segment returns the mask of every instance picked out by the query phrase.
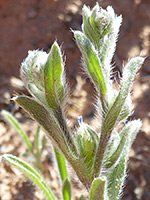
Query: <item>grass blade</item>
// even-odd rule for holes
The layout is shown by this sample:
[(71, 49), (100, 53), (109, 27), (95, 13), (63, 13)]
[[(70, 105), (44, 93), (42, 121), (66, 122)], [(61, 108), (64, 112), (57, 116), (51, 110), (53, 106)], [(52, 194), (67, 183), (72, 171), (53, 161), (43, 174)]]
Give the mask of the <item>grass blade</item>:
[(2, 158), (11, 164), (16, 167), (21, 171), (25, 173), (30, 179), (36, 183), (36, 184), (42, 191), (48, 200), (57, 200), (57, 199), (41, 175), (32, 167), (28, 164), (22, 160), (21, 159), (9, 154), (5, 154), (1, 156)]
[(7, 111), (3, 110), (1, 113), (10, 125), (13, 127), (23, 140), (27, 146), (28, 148), (32, 153), (33, 155), (33, 147), (27, 135), (20, 125), (18, 121)]

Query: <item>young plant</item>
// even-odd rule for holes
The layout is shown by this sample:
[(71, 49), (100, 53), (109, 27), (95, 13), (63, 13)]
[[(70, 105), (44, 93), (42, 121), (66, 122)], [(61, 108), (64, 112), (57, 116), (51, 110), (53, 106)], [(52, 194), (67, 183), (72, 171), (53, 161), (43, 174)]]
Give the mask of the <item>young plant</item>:
[[(112, 74), (112, 67), (111, 63), (115, 50), (120, 25), (122, 21), (122, 17), (115, 14), (113, 9), (110, 5), (104, 10), (97, 4), (91, 11), (89, 7), (84, 5), (82, 10), (83, 18), (82, 31), (73, 31), (76, 42), (82, 54), (83, 62), (85, 73), (89, 76), (95, 87), (97, 95), (97, 101), (96, 105), (97, 113), (101, 117), (100, 128), (100, 132), (95, 132), (91, 126), (83, 122), (82, 117), (79, 117), (79, 127), (76, 132), (72, 132), (67, 125), (64, 110), (69, 93), (67, 84), (65, 79), (64, 64), (60, 48), (55, 41), (49, 53), (41, 51), (30, 51), (28, 56), (21, 65), (21, 75), (24, 82), (32, 97), (23, 95), (14, 97), (14, 100), (36, 120), (51, 140), (56, 149), (56, 155), (64, 156), (76, 173), (79, 179), (89, 192), (89, 200), (115, 200), (119, 199), (126, 174), (127, 159), (128, 153), (135, 138), (142, 125), (140, 120), (127, 121), (128, 116), (132, 113), (132, 105), (130, 93), (135, 76), (145, 59), (141, 57), (132, 58), (123, 69), (122, 76), (119, 87), (115, 90)], [(68, 180), (65, 175), (62, 179), (67, 184), (63, 187), (69, 191)], [(14, 158), (4, 154), (2, 157), (12, 163)], [(21, 166), (20, 160), (14, 163), (17, 165)], [(120, 124), (124, 125), (122, 129), (118, 128)], [(58, 165), (62, 170), (60, 161)], [(85, 199), (82, 195), (80, 199)], [(25, 168), (26, 164), (22, 166)]]

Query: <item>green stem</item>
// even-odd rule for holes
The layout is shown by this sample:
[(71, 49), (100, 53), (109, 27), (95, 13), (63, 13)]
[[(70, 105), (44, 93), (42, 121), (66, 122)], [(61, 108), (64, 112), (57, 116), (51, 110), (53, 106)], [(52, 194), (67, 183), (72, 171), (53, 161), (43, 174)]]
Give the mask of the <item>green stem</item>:
[(92, 180), (100, 175), (102, 167), (104, 155), (105, 155), (105, 151), (109, 140), (111, 134), (110, 133), (104, 134), (102, 133), (101, 135), (99, 144), (95, 160), (94, 165), (92, 177)]
[(57, 162), (60, 175), (62, 182), (66, 179), (65, 178), (69, 177), (68, 176), (68, 174), (67, 170), (64, 156), (60, 153), (56, 147), (54, 147), (54, 150)]
[(53, 110), (54, 114), (58, 121), (63, 132), (67, 142), (68, 143), (70, 148), (75, 155), (76, 156), (78, 156), (77, 150), (75, 145), (74, 142), (73, 138), (67, 126), (66, 119), (65, 121), (65, 116), (64, 116), (61, 108), (59, 106), (57, 109)]
[(36, 130), (35, 143), (36, 152), (35, 154), (36, 162), (36, 166), (39, 167), (37, 168), (41, 170), (42, 166), (41, 162), (41, 158), (40, 143), (40, 126), (38, 125)]

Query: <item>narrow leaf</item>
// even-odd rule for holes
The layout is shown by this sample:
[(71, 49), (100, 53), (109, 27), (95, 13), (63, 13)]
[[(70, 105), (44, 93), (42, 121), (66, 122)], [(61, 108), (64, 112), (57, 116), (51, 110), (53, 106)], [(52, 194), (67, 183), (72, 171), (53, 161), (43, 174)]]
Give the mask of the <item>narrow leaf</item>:
[(108, 178), (108, 195), (111, 200), (118, 200), (119, 198), (119, 196), (121, 192), (123, 184), (126, 174), (126, 156), (124, 156), (126, 155), (122, 156), (120, 160), (116, 166), (112, 169), (109, 171)]
[(144, 58), (138, 57), (134, 58), (132, 58), (125, 67), (123, 73), (123, 77), (121, 81), (120, 90), (118, 96), (117, 96), (115, 101), (111, 108), (109, 110), (107, 114), (103, 123), (102, 129), (102, 133), (107, 134), (105, 133), (110, 133), (113, 129), (119, 115), (128, 96), (130, 92), (132, 85), (134, 79), (136, 74), (140, 67), (143, 63), (144, 62)]
[(20, 125), (18, 121), (8, 112), (4, 110), (1, 112), (1, 113), (10, 124), (16, 131), (20, 136), (23, 140), (27, 146), (29, 150), (33, 155), (33, 148), (31, 143), (28, 137), (28, 136)]
[(100, 178), (95, 178), (92, 184), (90, 194), (90, 200), (107, 200), (106, 187), (105, 189), (106, 185), (106, 177), (101, 178), (99, 177)]
[(60, 148), (63, 153), (65, 152), (65, 155), (69, 155), (70, 151), (63, 135), (63, 133), (57, 121), (52, 112), (49, 111), (49, 113), (43, 106), (33, 99), (29, 97), (21, 95), (23, 96), (14, 97), (15, 102), (16, 102), (25, 110), (30, 114), (32, 118), (36, 120), (39, 124), (41, 126), (44, 128), (48, 136), (54, 142), (58, 148)]
[(36, 184), (41, 190), (44, 194), (48, 200), (55, 200), (57, 199), (45, 181), (41, 175), (32, 167), (28, 164), (22, 160), (12, 155), (8, 154), (5, 154), (1, 156), (2, 158), (19, 169), (21, 171), (25, 173), (30, 179), (36, 183)]
[(64, 98), (64, 89), (62, 77), (63, 75), (63, 64), (62, 57), (59, 46), (58, 45), (56, 41), (51, 48), (47, 61), (44, 67), (44, 73), (45, 91), (45, 95), (48, 103), (51, 108), (57, 108)]
[(71, 184), (69, 179), (67, 178), (66, 177), (63, 183), (62, 189), (63, 197), (64, 200), (71, 200)]
[(90, 41), (83, 33), (79, 31), (75, 31), (74, 33), (76, 40), (78, 46), (82, 54), (86, 65), (88, 70), (88, 72), (94, 83), (97, 89), (100, 93), (101, 94), (106, 95), (106, 86), (104, 78), (102, 71), (102, 69), (100, 61), (98, 57), (98, 55), (94, 47)]
[[(129, 133), (127, 134), (126, 135), (126, 141), (124, 145), (124, 147), (119, 158), (119, 160), (115, 166), (109, 169), (108, 174), (107, 181), (108, 179), (108, 194), (111, 200), (118, 200), (121, 192), (125, 177), (126, 177), (126, 171), (127, 159), (128, 153), (135, 138), (142, 125), (141, 121), (139, 120), (135, 120), (126, 124), (126, 125), (122, 131), (121, 131), (120, 135), (122, 138), (125, 133), (125, 131)], [(119, 152), (116, 152), (116, 156), (117, 154)]]
[[(105, 67), (110, 67), (110, 63), (114, 54), (116, 47), (116, 43), (118, 36), (120, 25), (121, 27), (122, 17), (120, 16), (115, 16), (113, 20), (113, 21), (110, 31), (109, 36), (105, 38), (105, 39), (102, 45), (101, 54), (101, 60)], [(109, 6), (108, 8), (112, 10), (113, 9)], [(108, 71), (110, 72), (110, 68)]]
[(117, 121), (115, 125), (116, 126), (127, 119), (127, 118), (132, 112), (133, 107), (132, 104), (131, 95), (129, 94), (126, 100), (125, 101), (125, 102), (119, 115), (117, 119)]
[(116, 150), (106, 162), (106, 163), (105, 167), (108, 168), (110, 167), (117, 162), (122, 152), (125, 147), (126, 142), (128, 135), (129, 130), (130, 132), (130, 127), (126, 126), (122, 129), (121, 133), (122, 137), (121, 136), (121, 140)]

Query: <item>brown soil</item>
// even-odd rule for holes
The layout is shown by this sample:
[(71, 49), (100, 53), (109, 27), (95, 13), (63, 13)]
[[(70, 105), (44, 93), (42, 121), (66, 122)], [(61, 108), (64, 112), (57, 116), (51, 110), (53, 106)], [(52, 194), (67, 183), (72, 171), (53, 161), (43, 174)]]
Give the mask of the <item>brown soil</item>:
[[(93, 102), (93, 87), (87, 78), (87, 81), (81, 69), (80, 58), (80, 54), (74, 42), (70, 28), (75, 29), (79, 29), (82, 21), (81, 16), (81, 8), (84, 3), (91, 6), (95, 5), (95, 0), (32, 0), (28, 1), (24, 0), (0, 0), (0, 7), (0, 78), (0, 109), (5, 109), (10, 111), (20, 122), (29, 135), (31, 141), (33, 141), (36, 127), (35, 123), (15, 104), (9, 100), (15, 93), (27, 93), (22, 82), (18, 79), (19, 75), (19, 65), (26, 56), (29, 49), (43, 49), (48, 51), (56, 38), (66, 55), (66, 66), (67, 78), (73, 92), (68, 104), (68, 119), (70, 123), (70, 127), (75, 127), (77, 115), (83, 115), (86, 122), (94, 125), (93, 115), (94, 111)], [(137, 138), (129, 155), (128, 176), (126, 181), (122, 199), (127, 200), (150, 200), (150, 120), (150, 94), (149, 90), (150, 80), (150, 60), (148, 56), (138, 76), (133, 87), (133, 102), (135, 107), (135, 111), (131, 118), (141, 118), (143, 122), (143, 127)], [(104, 0), (99, 2), (104, 8), (108, 5), (112, 5), (118, 15), (123, 14), (123, 23), (121, 30), (114, 61), (117, 70), (122, 71), (122, 63), (127, 61), (130, 58), (137, 55), (149, 56), (150, 50), (150, 0)], [(0, 200), (43, 200), (43, 196), (34, 186), (29, 180), (13, 168), (5, 163), (0, 163)], [(27, 150), (17, 133), (1, 118), (0, 127), (0, 154), (9, 153), (21, 157)], [(52, 148), (50, 141), (47, 141), (46, 148), (43, 153), (42, 159), (43, 163), (43, 172), (46, 179), (59, 199), (61, 199), (60, 194), (61, 188)], [(74, 199), (79, 199), (80, 194), (86, 194), (86, 190), (84, 189), (69, 166), (71, 179), (73, 183), (73, 191)]]

